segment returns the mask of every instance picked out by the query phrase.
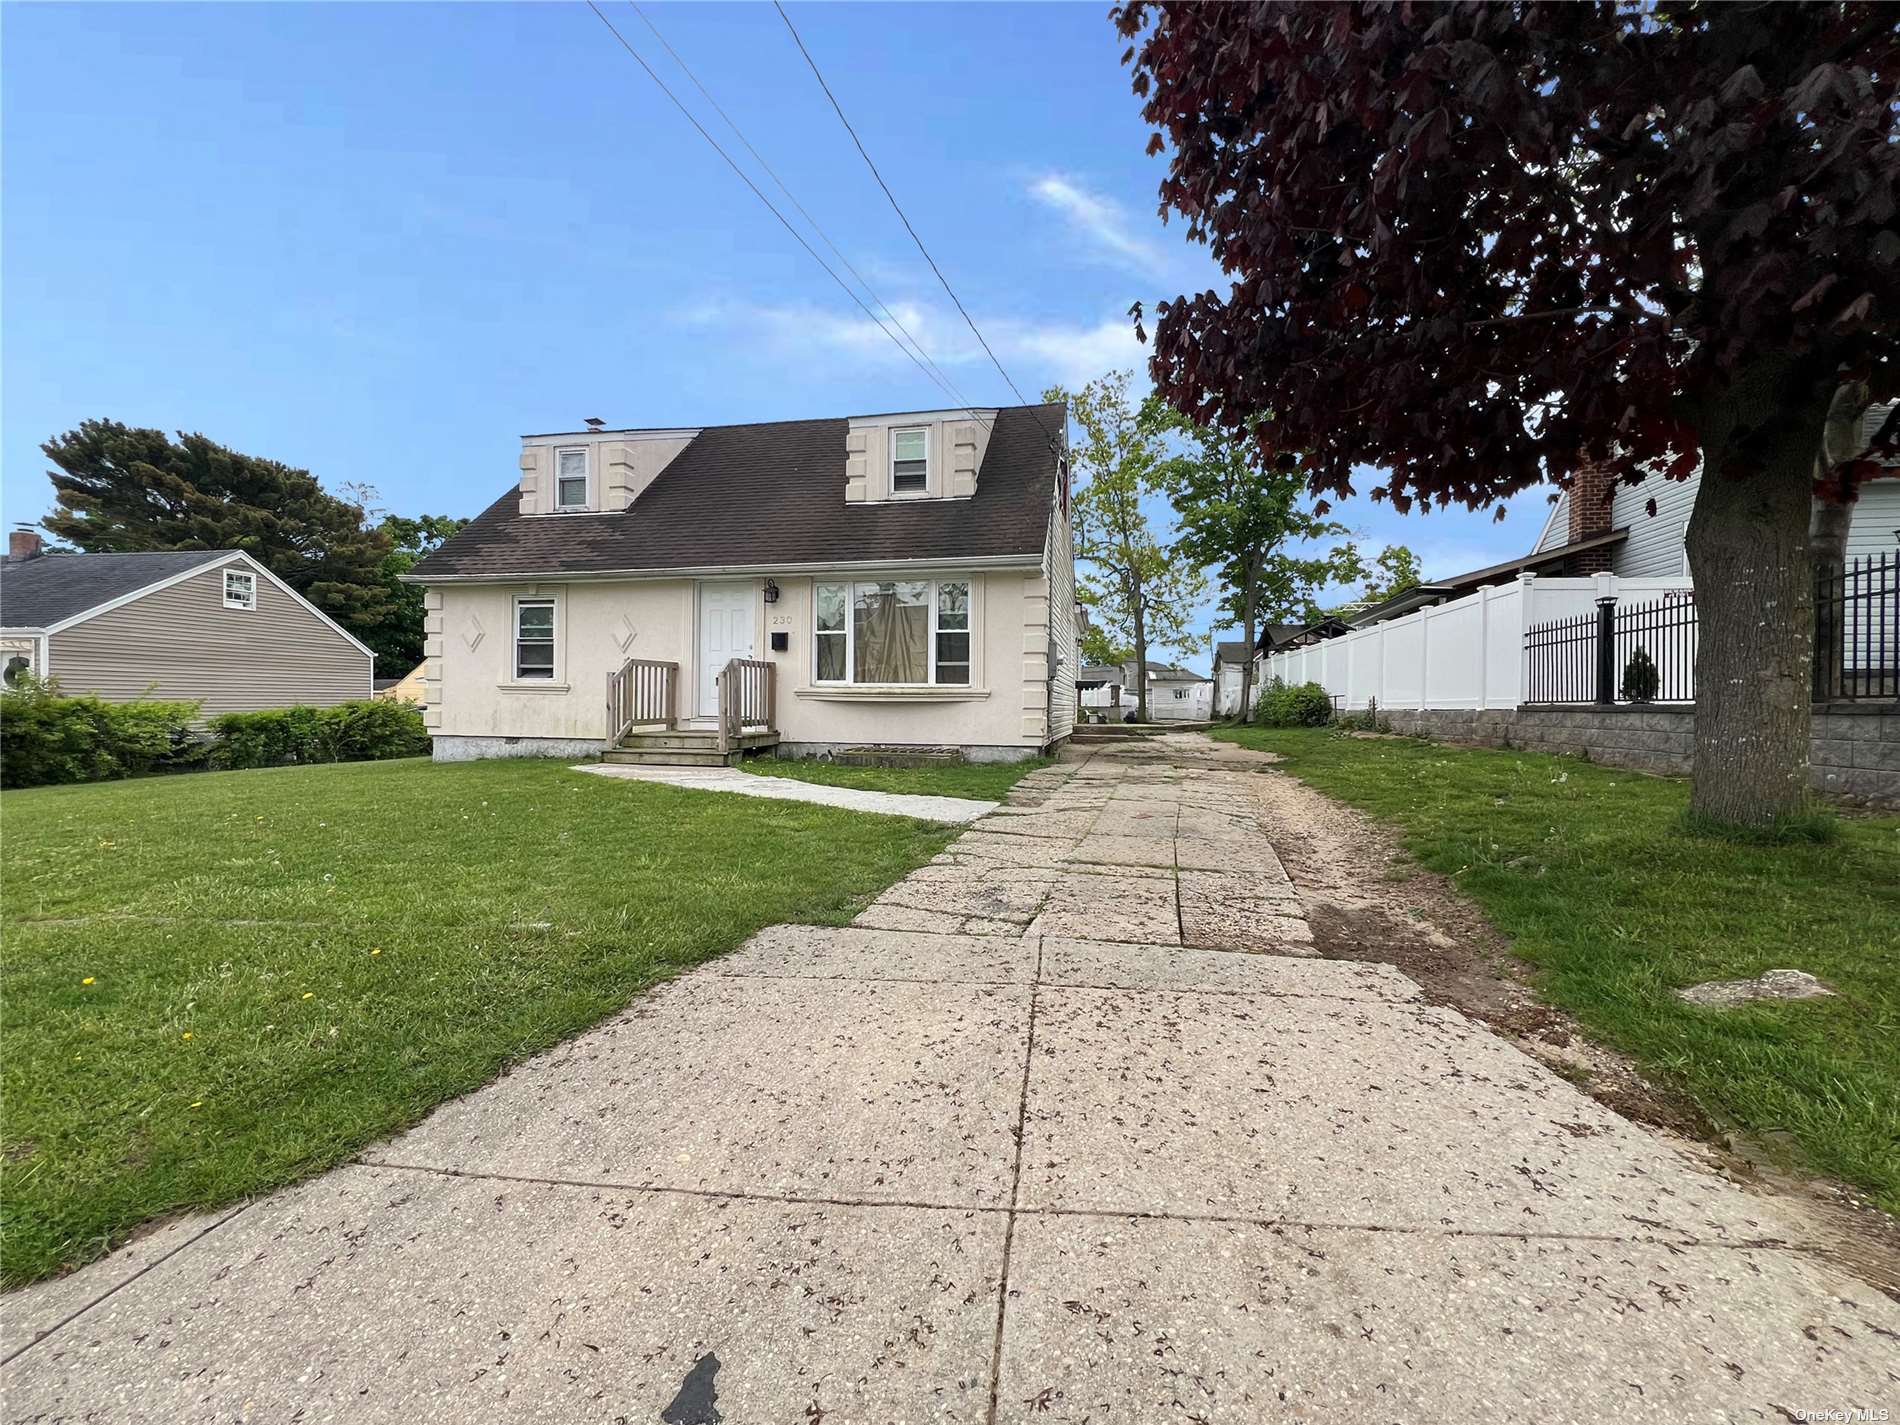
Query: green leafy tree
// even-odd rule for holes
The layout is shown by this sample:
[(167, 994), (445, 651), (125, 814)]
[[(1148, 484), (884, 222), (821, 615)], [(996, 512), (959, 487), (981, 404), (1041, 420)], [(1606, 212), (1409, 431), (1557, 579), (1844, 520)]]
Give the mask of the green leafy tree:
[(1112, 372), (1072, 393), (1053, 387), (1043, 399), (1067, 403), (1082, 439), (1070, 449), (1073, 466), (1083, 479), (1072, 500), (1078, 583), (1084, 599), (1100, 617), (1105, 638), (1132, 648), (1137, 667), (1136, 708), (1139, 720), (1148, 720), (1147, 688), (1148, 647), (1156, 643), (1196, 650), (1204, 640), (1191, 626), (1205, 586), (1199, 566), (1179, 559), (1154, 532), (1143, 499), (1163, 494), (1162, 473), (1166, 452), (1161, 433), (1129, 403), (1129, 372)]
[(1084, 663), (1093, 666), (1118, 665), (1129, 660), (1132, 655), (1132, 650), (1115, 639), (1108, 631), (1097, 624), (1092, 623), (1083, 630), (1079, 642), (1080, 653)]
[(382, 569), (391, 547), (387, 535), (367, 525), (362, 506), (328, 493), (307, 471), (231, 450), (199, 434), (180, 433), (175, 441), (160, 430), (133, 428), (111, 420), (89, 420), (40, 447), (57, 468), (49, 472), (58, 506), (42, 523), (46, 531), (85, 552), (235, 549), (247, 552), (305, 598), (359, 636), (389, 615), (390, 591)]
[(1366, 582), (1361, 595), (1368, 604), (1380, 603), (1423, 583), (1420, 560), (1414, 551), (1403, 545), (1388, 545), (1373, 559), (1371, 568), (1365, 571)]
[[(1306, 480), (1295, 468), (1275, 468), (1262, 458), (1261, 421), (1250, 422), (1238, 436), (1195, 424), (1153, 395), (1142, 406), (1142, 422), (1179, 440), (1176, 452), (1163, 461), (1159, 477), (1173, 504), (1177, 521), (1176, 552), (1196, 566), (1216, 570), (1224, 613), (1241, 624), (1248, 649), (1256, 648), (1258, 618), (1269, 601), (1284, 606), (1328, 583), (1356, 576), (1357, 564), (1350, 547), (1300, 554), (1288, 546), (1337, 539), (1349, 533), (1346, 526), (1317, 516), (1306, 501)], [(1241, 705), (1244, 719), (1253, 720), (1253, 667), (1251, 657), (1242, 667)]]
[(1232, 431), (1267, 409), (1318, 494), (1346, 496), (1369, 468), (1401, 513), (1417, 503), (1485, 508), (1550, 478), (1568, 485), (1589, 464), (1632, 484), (1702, 475), (1685, 533), (1701, 627), (1690, 807), (1698, 819), (1765, 830), (1802, 811), (1807, 795), (1816, 626), (1812, 573), (1843, 558), (1845, 516), (1816, 520), (1813, 503), (1848, 504), (1884, 467), (1854, 430), (1868, 405), (1900, 394), (1900, 253), (1893, 196), (1900, 191), (1900, 29), (1892, 6), (1861, 0), (1770, 4), (1524, 3), (1122, 4), (1113, 8), (1155, 152), (1169, 152), (1160, 201), (1223, 265), (1221, 285), (1159, 304), (1149, 374), (1171, 404)]
[[(402, 577), (468, 522), (464, 518), (445, 515), (402, 516), (384, 513), (375, 528), (389, 539), (391, 547), (382, 564), (382, 574), (389, 599), (389, 614), (374, 625), (355, 631), (377, 655), (378, 666), (393, 676), (404, 674), (422, 660), (425, 616), (422, 588), (402, 582)], [(375, 491), (365, 489), (365, 504), (372, 504)]]

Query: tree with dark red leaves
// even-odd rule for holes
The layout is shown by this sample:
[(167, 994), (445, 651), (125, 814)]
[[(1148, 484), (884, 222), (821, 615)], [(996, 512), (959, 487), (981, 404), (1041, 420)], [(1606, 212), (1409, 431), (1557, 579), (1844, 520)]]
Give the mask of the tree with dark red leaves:
[[(1389, 472), (1374, 493), (1395, 503), (1484, 507), (1549, 478), (1567, 484), (1583, 461), (1611, 463), (1624, 481), (1682, 479), (1707, 466), (1687, 535), (1701, 618), (1693, 810), (1719, 823), (1769, 826), (1805, 799), (1817, 503), (1843, 505), (1875, 467), (1844, 433), (1869, 402), (1900, 390), (1897, 367), (1900, 11), (1879, 3), (1369, 3), (1133, 4), (1114, 9), (1157, 150), (1172, 150), (1160, 204), (1209, 245), (1233, 286), (1161, 304), (1154, 323), (1151, 373), (1163, 396), (1193, 420), (1240, 433), (1257, 415), (1263, 457), (1299, 464), (1316, 494), (1350, 494), (1355, 466)], [(1837, 558), (1840, 520), (1821, 516), (1821, 556)]]

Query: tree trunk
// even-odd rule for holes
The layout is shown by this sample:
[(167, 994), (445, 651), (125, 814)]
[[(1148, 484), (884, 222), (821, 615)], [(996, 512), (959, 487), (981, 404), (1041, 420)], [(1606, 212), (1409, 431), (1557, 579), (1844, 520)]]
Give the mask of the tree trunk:
[[(1829, 405), (1814, 471), (1815, 488), (1809, 532), (1810, 553), (1817, 585), (1833, 590), (1845, 566), (1847, 541), (1854, 507), (1845, 500), (1822, 499), (1818, 491), (1838, 467), (1861, 456), (1860, 422), (1870, 400), (1867, 382), (1846, 380), (1838, 386)], [(1816, 608), (1816, 658), (1820, 671), (1814, 692), (1818, 699), (1838, 697), (1842, 690), (1844, 621), (1839, 616), (1839, 605), (1831, 598)]]
[(1147, 645), (1141, 583), (1139, 577), (1131, 577), (1134, 647), (1137, 678), (1136, 688), (1137, 710), (1137, 722), (1144, 724), (1149, 721), (1147, 678)]
[(1256, 636), (1256, 599), (1258, 555), (1250, 552), (1246, 562), (1246, 573), (1243, 594), (1243, 625), (1247, 651), (1241, 674), (1241, 719), (1243, 723), (1251, 723), (1253, 719), (1252, 698), (1252, 678)]
[(1705, 468), (1686, 536), (1699, 618), (1691, 811), (1713, 822), (1759, 829), (1801, 809), (1807, 799), (1814, 605), (1809, 543), (1811, 447), (1778, 451), (1764, 470), (1743, 480), (1721, 475), (1729, 424), (1722, 430), (1723, 443), (1705, 442)]

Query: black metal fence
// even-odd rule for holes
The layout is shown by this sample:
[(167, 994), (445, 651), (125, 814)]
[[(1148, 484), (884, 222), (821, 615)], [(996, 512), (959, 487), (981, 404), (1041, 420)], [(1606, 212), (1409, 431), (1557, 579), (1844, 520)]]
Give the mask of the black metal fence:
[(1813, 668), (1815, 701), (1900, 699), (1900, 554), (1883, 553), (1854, 559), (1842, 568), (1818, 570), (1816, 588), (1816, 639)]
[(1534, 624), (1525, 635), (1527, 689), (1525, 701), (1534, 703), (1693, 702), (1697, 619), (1693, 591), (1678, 591), (1644, 603), (1620, 607), (1614, 597), (1598, 600), (1595, 612)]
[[(1526, 703), (1693, 703), (1698, 616), (1693, 591), (1680, 591), (1640, 604), (1620, 608), (1615, 597), (1599, 599), (1595, 612), (1533, 624), (1525, 634)], [(1854, 558), (1843, 568), (1817, 570), (1815, 597), (1816, 640), (1813, 664), (1813, 696), (1816, 701), (1900, 699), (1900, 555), (1884, 553)]]

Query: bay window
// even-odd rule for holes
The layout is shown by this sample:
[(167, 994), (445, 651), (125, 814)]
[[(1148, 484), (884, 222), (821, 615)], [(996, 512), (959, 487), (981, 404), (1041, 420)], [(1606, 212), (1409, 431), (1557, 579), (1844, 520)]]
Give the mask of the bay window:
[(968, 580), (890, 580), (817, 583), (814, 590), (815, 678), (822, 683), (889, 685), (969, 685), (971, 681), (971, 589)]

